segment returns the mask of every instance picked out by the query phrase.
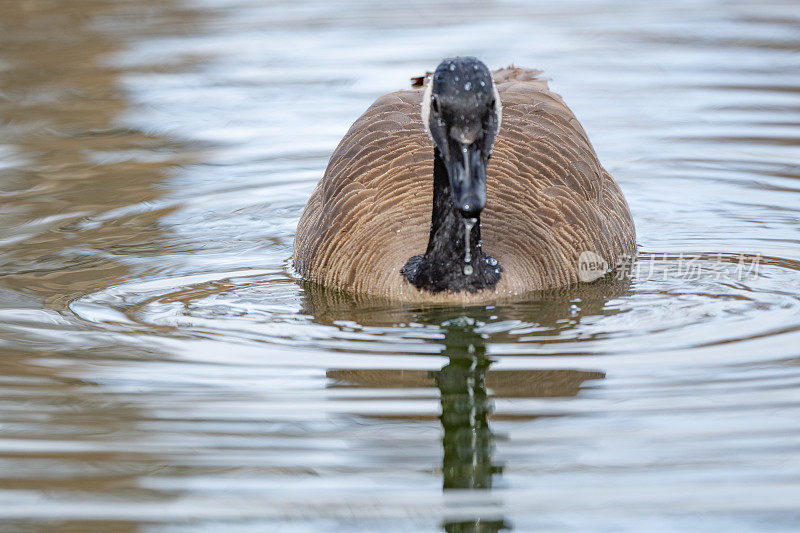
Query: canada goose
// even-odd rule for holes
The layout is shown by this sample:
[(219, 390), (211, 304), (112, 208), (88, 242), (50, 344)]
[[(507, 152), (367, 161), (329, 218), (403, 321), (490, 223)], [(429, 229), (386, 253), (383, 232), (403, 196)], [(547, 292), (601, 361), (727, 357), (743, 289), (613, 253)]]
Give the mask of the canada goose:
[(306, 280), (348, 291), (411, 301), (483, 302), (532, 291), (562, 287), (586, 280), (578, 261), (590, 260), (597, 278), (635, 252), (635, 231), (629, 208), (616, 182), (601, 166), (583, 128), (558, 94), (551, 92), (538, 70), (510, 67), (492, 72), (474, 57), (445, 58), (420, 89), (402, 90), (382, 96), (354, 123), (335, 150), (300, 219), (294, 245), (294, 267)]

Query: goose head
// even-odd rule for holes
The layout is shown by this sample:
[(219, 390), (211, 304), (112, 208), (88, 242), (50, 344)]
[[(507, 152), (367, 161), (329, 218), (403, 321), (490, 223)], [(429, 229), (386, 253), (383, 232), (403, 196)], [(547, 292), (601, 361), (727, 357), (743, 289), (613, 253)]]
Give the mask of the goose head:
[(502, 115), (500, 100), (490, 72), (484, 63), (474, 57), (458, 57), (442, 60), (426, 85), (422, 103), (422, 120), (447, 169), (453, 205), (465, 219), (476, 218), (484, 208), (486, 200), (486, 168), (494, 140), (499, 129)]

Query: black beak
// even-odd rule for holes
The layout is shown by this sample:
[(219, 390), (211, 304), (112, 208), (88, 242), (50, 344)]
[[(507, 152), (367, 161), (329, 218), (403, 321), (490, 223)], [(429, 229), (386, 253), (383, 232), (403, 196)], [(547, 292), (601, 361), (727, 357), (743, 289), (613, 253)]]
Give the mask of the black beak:
[(446, 164), (451, 187), (453, 202), (464, 218), (476, 218), (485, 207), (486, 195), (486, 163), (481, 150), (476, 143), (467, 144), (459, 143), (453, 143), (450, 147), (450, 153), (447, 159)]

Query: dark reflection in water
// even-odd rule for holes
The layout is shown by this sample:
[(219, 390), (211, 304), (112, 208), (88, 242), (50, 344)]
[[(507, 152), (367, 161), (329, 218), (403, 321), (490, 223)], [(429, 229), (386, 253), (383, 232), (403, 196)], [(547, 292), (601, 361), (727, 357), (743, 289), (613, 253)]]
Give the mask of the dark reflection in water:
[(486, 388), (486, 373), (492, 361), (486, 357), (485, 341), (482, 336), (474, 331), (474, 327), (465, 318), (464, 323), (445, 323), (445, 353), (450, 360), (449, 364), (433, 375), (441, 396), (442, 413), (440, 419), (444, 430), (443, 443), (444, 454), (442, 468), (444, 489), (487, 489), (492, 487), (492, 474), (502, 473), (502, 468), (491, 463), (494, 436), (486, 419), (492, 408)]
[[(604, 378), (604, 373), (566, 369), (490, 371), (493, 359), (487, 355), (487, 339), (493, 338), (481, 329), (492, 321), (517, 320), (542, 328), (531, 330), (530, 335), (567, 335), (583, 318), (616, 314), (617, 310), (605, 307), (609, 300), (626, 295), (630, 290), (630, 280), (612, 277), (596, 283), (564, 291), (553, 291), (531, 294), (526, 303), (517, 302), (513, 305), (479, 306), (466, 308), (448, 307), (405, 307), (380, 300), (333, 291), (310, 283), (304, 283), (303, 312), (320, 324), (357, 323), (363, 326), (384, 326), (400, 323), (434, 326), (439, 335), (432, 341), (450, 361), (440, 371), (432, 372), (410, 370), (344, 369), (328, 370), (327, 376), (335, 381), (334, 387), (399, 388), (437, 387), (440, 396), (442, 437), (442, 486), (444, 490), (491, 490), (495, 476), (502, 475), (502, 466), (494, 460), (495, 436), (489, 423), (493, 416), (492, 402), (493, 398), (552, 398), (576, 396), (584, 381)], [(447, 521), (443, 526), (447, 532), (493, 532), (512, 527), (508, 521), (494, 515)], [(522, 415), (499, 415), (505, 419), (534, 420), (539, 416), (531, 413)]]
[[(435, 341), (449, 361), (440, 371), (345, 369), (327, 370), (327, 377), (334, 380), (332, 387), (396, 388), (401, 387), (436, 387), (440, 394), (442, 438), (442, 486), (444, 490), (472, 490), (491, 491), (495, 477), (502, 475), (503, 468), (494, 458), (496, 436), (490, 424), (493, 414), (493, 398), (554, 398), (576, 396), (585, 381), (605, 378), (604, 372), (565, 369), (555, 370), (535, 370), (489, 371), (493, 361), (487, 354), (487, 334), (481, 332), (481, 326), (490, 320), (490, 313), (499, 312), (503, 318), (503, 311), (488, 310), (484, 307), (474, 307), (459, 310), (453, 308), (417, 310), (404, 318), (429, 324), (447, 315), (454, 316), (437, 324), (444, 338)], [(352, 297), (318, 287), (308, 285), (304, 311), (319, 318), (332, 309), (336, 309), (333, 315), (343, 320), (354, 319), (353, 312), (361, 313), (367, 308), (362, 297), (359, 306), (352, 307)], [(442, 525), (445, 531), (455, 533), (477, 532), (488, 533), (512, 528), (511, 523), (495, 514), (447, 521)], [(626, 282), (608, 281), (584, 287), (580, 292), (595, 315), (601, 311), (612, 294), (624, 294), (628, 287)], [(546, 312), (537, 313), (535, 317), (552, 325), (572, 316), (569, 302), (557, 297), (558, 292), (549, 295), (551, 300), (538, 300)], [(514, 415), (515, 420), (532, 420), (538, 418), (536, 414)], [(369, 313), (358, 316), (363, 320)]]
[[(487, 418), (492, 408), (486, 385), (486, 374), (491, 362), (486, 356), (485, 341), (482, 335), (474, 331), (474, 323), (466, 318), (443, 324), (445, 331), (445, 353), (449, 358), (449, 364), (433, 375), (441, 396), (441, 414), (440, 419), (444, 433), (442, 439), (443, 452), (442, 471), (444, 489), (491, 489), (493, 476), (502, 472), (502, 467), (492, 462), (495, 436), (492, 432)], [(445, 524), (444, 529), (449, 532), (495, 532), (509, 527), (503, 520), (485, 520), (477, 516), (473, 521), (452, 521)]]

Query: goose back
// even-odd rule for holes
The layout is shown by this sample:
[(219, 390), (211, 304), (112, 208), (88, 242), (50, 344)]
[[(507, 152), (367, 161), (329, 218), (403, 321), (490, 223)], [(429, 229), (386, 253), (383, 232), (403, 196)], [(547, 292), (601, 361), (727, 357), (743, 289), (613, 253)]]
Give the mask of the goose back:
[(493, 72), (502, 105), (502, 123), (487, 170), (487, 202), (481, 217), (483, 249), (497, 259), (504, 269), (496, 289), (469, 293), (431, 293), (415, 288), (399, 271), (410, 257), (425, 251), (430, 229), (433, 173), (433, 147), (419, 116), (423, 89), (403, 90), (382, 96), (353, 124), (334, 152), (299, 221), (294, 250), (295, 269), (307, 280), (343, 290), (405, 300), (478, 302), (579, 283), (579, 255), (585, 251), (594, 252), (611, 267), (635, 252), (635, 231), (629, 208), (616, 182), (600, 164), (584, 130), (559, 95), (551, 91), (539, 71), (511, 67)]

